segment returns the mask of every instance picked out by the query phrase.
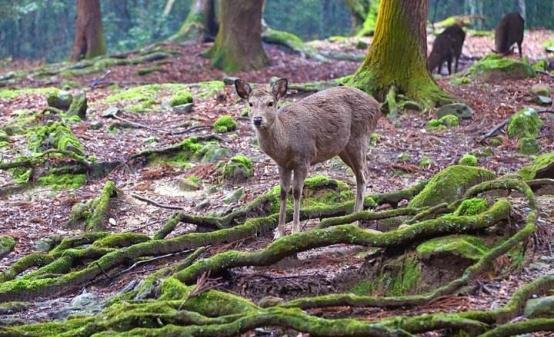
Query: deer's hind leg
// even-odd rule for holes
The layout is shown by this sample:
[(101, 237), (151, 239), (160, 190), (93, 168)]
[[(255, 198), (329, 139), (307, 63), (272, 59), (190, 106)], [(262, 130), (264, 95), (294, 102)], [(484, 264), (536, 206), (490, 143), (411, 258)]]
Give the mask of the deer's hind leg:
[[(355, 146), (347, 147), (339, 156), (352, 170), (355, 176), (356, 180), (356, 196), (354, 208), (353, 212), (358, 212), (363, 210), (363, 206), (365, 187), (365, 179), (366, 169), (367, 165), (365, 157), (367, 150), (367, 145), (360, 144), (359, 146)], [(367, 141), (362, 141), (362, 143), (367, 144)]]

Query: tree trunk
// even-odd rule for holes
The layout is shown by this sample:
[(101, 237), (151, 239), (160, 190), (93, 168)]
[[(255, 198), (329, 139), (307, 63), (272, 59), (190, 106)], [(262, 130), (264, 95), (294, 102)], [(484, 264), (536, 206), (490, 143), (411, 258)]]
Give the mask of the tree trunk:
[(426, 26), (428, 6), (427, 0), (389, 0), (380, 2), (379, 12), (374, 39), (363, 64), (352, 77), (349, 84), (375, 96), (382, 101), (390, 88), (395, 87), (401, 93), (430, 107), (438, 103), (448, 101), (448, 95), (441, 90), (428, 72), (426, 64), (427, 47), (426, 40)]
[(178, 32), (169, 39), (178, 42), (193, 41), (203, 42), (213, 40), (217, 32), (217, 25), (215, 13), (215, 0), (195, 0), (185, 21)]
[(213, 47), (207, 52), (207, 56), (211, 58), (214, 66), (228, 72), (248, 70), (261, 68), (268, 64), (269, 60), (263, 48), (261, 35), (262, 29), (262, 18), (263, 0), (240, 1), (230, 0), (220, 0), (220, 27)]
[(81, 57), (92, 58), (106, 53), (106, 49), (101, 20), (100, 0), (76, 0), (77, 10), (75, 37), (72, 49), (71, 58), (72, 61), (78, 61)]
[(517, 3), (518, 10), (520, 14), (525, 21), (527, 21), (526, 14), (526, 1), (524, 0), (518, 0)]

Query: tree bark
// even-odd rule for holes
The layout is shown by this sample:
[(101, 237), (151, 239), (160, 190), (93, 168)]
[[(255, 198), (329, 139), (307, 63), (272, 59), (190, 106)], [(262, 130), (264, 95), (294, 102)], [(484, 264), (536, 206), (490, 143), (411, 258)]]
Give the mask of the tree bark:
[(106, 53), (106, 49), (101, 20), (100, 0), (76, 0), (77, 10), (75, 37), (72, 49), (71, 56), (71, 61), (77, 61), (83, 57), (86, 58), (92, 58)]
[(517, 3), (517, 5), (519, 12), (524, 20), (527, 21), (526, 14), (526, 1), (524, 0), (518, 0)]
[(391, 0), (380, 2), (379, 12), (374, 39), (363, 64), (352, 77), (349, 84), (377, 97), (378, 100), (383, 100), (390, 87), (395, 87), (401, 93), (430, 107), (438, 103), (449, 101), (449, 96), (440, 89), (428, 71), (426, 65), (427, 46), (426, 41), (426, 26), (428, 6), (427, 0)]
[(258, 69), (263, 67), (269, 63), (268, 58), (263, 48), (261, 35), (262, 31), (262, 18), (263, 0), (240, 1), (226, 0), (220, 0), (220, 25), (215, 42), (214, 46), (208, 51), (207, 56), (211, 58), (214, 66), (228, 72)]
[(185, 21), (178, 32), (169, 39), (176, 42), (194, 41), (203, 42), (213, 40), (217, 32), (217, 25), (215, 13), (215, 0), (195, 0)]

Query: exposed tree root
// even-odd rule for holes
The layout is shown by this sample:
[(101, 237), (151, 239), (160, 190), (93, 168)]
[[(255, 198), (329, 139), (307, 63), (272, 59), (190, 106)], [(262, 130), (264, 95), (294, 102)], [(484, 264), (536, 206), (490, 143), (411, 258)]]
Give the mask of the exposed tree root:
[(69, 225), (73, 226), (83, 221), (85, 224), (84, 228), (88, 231), (100, 231), (104, 229), (103, 222), (105, 219), (109, 210), (110, 200), (117, 195), (115, 184), (113, 181), (107, 181), (98, 197), (91, 200), (74, 205), (70, 215)]

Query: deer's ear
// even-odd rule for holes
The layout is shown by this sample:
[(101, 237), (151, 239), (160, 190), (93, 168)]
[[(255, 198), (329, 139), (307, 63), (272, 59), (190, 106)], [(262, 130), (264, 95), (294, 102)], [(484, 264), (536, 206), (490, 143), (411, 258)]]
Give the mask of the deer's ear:
[(242, 80), (238, 79), (236, 79), (234, 85), (235, 83), (235, 88), (238, 95), (240, 97), (244, 99), (248, 99), (252, 91), (252, 89), (250, 85), (246, 82)]
[(288, 80), (285, 78), (281, 78), (274, 82), (271, 88), (273, 96), (277, 99), (279, 99), (285, 96), (288, 88)]

